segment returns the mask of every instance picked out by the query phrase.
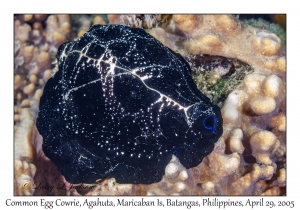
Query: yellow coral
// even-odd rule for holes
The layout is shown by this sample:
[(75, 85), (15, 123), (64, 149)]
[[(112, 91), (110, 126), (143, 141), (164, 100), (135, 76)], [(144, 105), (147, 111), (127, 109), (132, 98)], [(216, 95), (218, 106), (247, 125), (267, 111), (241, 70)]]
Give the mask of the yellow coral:
[(252, 101), (251, 102), (251, 107), (254, 112), (259, 115), (266, 114), (272, 112), (276, 107), (276, 103), (274, 99), (272, 98), (263, 98), (261, 99), (256, 99)]

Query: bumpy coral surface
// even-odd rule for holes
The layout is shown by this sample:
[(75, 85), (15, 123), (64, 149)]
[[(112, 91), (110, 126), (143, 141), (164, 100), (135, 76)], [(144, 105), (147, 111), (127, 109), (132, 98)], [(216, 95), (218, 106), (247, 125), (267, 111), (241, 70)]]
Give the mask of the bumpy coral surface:
[[(15, 78), (14, 82), (15, 114), (15, 156), (14, 191), (15, 195), (149, 195), (285, 195), (286, 191), (286, 65), (285, 50), (281, 39), (272, 32), (243, 23), (234, 16), (226, 15), (192, 15), (144, 16), (138, 15), (122, 16), (118, 15), (100, 16), (86, 16), (82, 18), (74, 18), (68, 15), (15, 15)], [(230, 59), (236, 59), (251, 66), (251, 71), (240, 78), (239, 85), (223, 86), (233, 88), (228, 91), (225, 101), (220, 104), (223, 118), (223, 134), (215, 145), (214, 149), (197, 167), (185, 169), (174, 155), (165, 169), (165, 174), (160, 182), (147, 185), (137, 184), (119, 184), (113, 179), (99, 180), (92, 185), (68, 183), (55, 166), (44, 154), (41, 148), (43, 141), (36, 128), (35, 121), (37, 116), (39, 100), (46, 82), (57, 70), (54, 57), (60, 44), (66, 41), (71, 41), (82, 35), (92, 24), (104, 24), (107, 19), (114, 24), (128, 24), (136, 27), (147, 28), (147, 32), (174, 51), (181, 53), (185, 57), (193, 57), (203, 55), (221, 56)], [(217, 75), (219, 81), (223, 81), (220, 66), (215, 64), (216, 69), (211, 69), (212, 73), (209, 79), (213, 81)], [(194, 78), (195, 82), (199, 81), (199, 75), (195, 73)]]

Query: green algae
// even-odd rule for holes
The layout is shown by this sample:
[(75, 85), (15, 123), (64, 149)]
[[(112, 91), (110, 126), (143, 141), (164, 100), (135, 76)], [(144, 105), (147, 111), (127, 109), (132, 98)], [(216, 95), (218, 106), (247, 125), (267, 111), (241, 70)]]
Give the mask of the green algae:
[(239, 89), (245, 76), (253, 72), (255, 70), (251, 66), (237, 59), (227, 58), (220, 56), (206, 55), (202, 55), (192, 56), (190, 55), (185, 58), (190, 64), (192, 71), (193, 79), (199, 90), (205, 95), (210, 98), (212, 102), (220, 107), (222, 107), (225, 100), (229, 94), (231, 92), (236, 89)]
[(241, 21), (243, 24), (248, 25), (265, 30), (269, 31), (277, 35), (280, 39), (284, 47), (286, 44), (286, 33), (284, 29), (279, 25), (274, 23), (272, 23), (261, 18), (255, 19), (251, 18), (253, 19), (249, 19), (241, 20)]

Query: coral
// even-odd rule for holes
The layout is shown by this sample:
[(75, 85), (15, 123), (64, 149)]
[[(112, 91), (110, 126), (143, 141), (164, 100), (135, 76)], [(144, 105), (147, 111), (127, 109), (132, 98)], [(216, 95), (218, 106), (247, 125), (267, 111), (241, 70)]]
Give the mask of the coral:
[[(284, 46), (286, 42), (286, 33), (284, 28), (283, 29), (280, 25), (274, 24), (277, 22), (278, 23), (285, 22), (285, 15), (277, 15), (274, 17), (274, 21), (275, 23), (271, 23), (265, 20), (260, 18), (258, 19), (248, 19), (242, 20), (242, 23), (246, 25), (246, 26), (249, 25), (265, 30), (269, 31), (275, 34), (279, 37), (283, 44)], [(281, 25), (284, 25), (282, 26), (285, 27), (285, 23)], [(282, 19), (284, 20), (281, 20)]]
[(172, 20), (173, 20), (175, 24), (178, 29), (186, 34), (188, 34), (188, 36), (192, 36), (193, 34), (197, 29), (195, 26), (195, 25), (199, 25), (201, 21), (201, 16), (193, 15), (184, 15), (184, 19), (182, 15), (173, 15)]
[(20, 122), (15, 126), (14, 159), (15, 164), (14, 171), (14, 191), (15, 195), (31, 195), (34, 191), (34, 184), (33, 179), (36, 171), (36, 167), (33, 163), (33, 161), (35, 154), (34, 142), (33, 141), (37, 132), (36, 133), (36, 129), (32, 129), (35, 127), (35, 116), (32, 110), (37, 109), (38, 104), (36, 100), (31, 100), (27, 106), (31, 108), (19, 108), (15, 107), (15, 120)]
[(260, 166), (257, 164), (253, 164), (253, 168), (252, 168), (251, 172), (244, 175), (233, 181), (231, 186), (233, 195), (242, 195), (240, 194), (247, 195), (251, 195), (260, 193), (259, 189), (256, 189), (256, 188), (255, 184), (260, 180), (270, 180), (274, 173), (274, 167), (265, 165)]
[(251, 135), (250, 139), (250, 143), (252, 151), (252, 154), (258, 161), (267, 165), (271, 165), (273, 163), (272, 162), (271, 158), (276, 151), (280, 145), (279, 141), (273, 133), (269, 131), (262, 130), (255, 133)]
[[(15, 96), (15, 104), (20, 103), (27, 97), (32, 97), (37, 89), (42, 88), (46, 81), (43, 77), (44, 72), (53, 68), (53, 55), (55, 55), (57, 51), (57, 47), (62, 43), (66, 41), (71, 29), (68, 15), (53, 15), (47, 16), (31, 15), (30, 24), (22, 21), (23, 19), (27, 20), (28, 19), (19, 14), (20, 19), (16, 19), (14, 24), (15, 28), (15, 78), (14, 82)], [(47, 25), (44, 29), (43, 24)]]
[(77, 24), (79, 25), (78, 30), (77, 37), (81, 37), (84, 33), (86, 33), (89, 28), (90, 28), (91, 24), (91, 23), (88, 16), (80, 16), (77, 21), (78, 22)]
[[(202, 54), (206, 54), (223, 56), (231, 58), (236, 58), (253, 66), (257, 69), (276, 72), (283, 76), (285, 72), (285, 65), (278, 65), (278, 59), (284, 59), (284, 51), (281, 44), (281, 40), (274, 34), (268, 31), (248, 26), (244, 26), (236, 19), (227, 15), (207, 15), (201, 16), (193, 15), (194, 19), (189, 15), (174, 15), (169, 28), (173, 28), (173, 34), (177, 30), (181, 31), (189, 38), (183, 41), (183, 48), (189, 53), (193, 55)], [(186, 20), (190, 26), (186, 27)]]
[(105, 20), (100, 16), (98, 15), (94, 17), (93, 21), (93, 25), (98, 25), (96, 24), (105, 25), (106, 24)]
[(33, 178), (35, 174), (36, 170), (36, 169), (35, 165), (26, 161), (15, 159), (14, 164), (14, 178), (15, 176), (14, 182), (14, 186), (15, 186), (14, 190), (14, 194), (17, 195), (32, 195), (34, 191), (34, 183)]
[(237, 152), (238, 154), (242, 154), (243, 153), (245, 148), (244, 147), (242, 142), (243, 136), (243, 131), (239, 128), (237, 128), (232, 130), (228, 139), (229, 143), (228, 148), (232, 153)]
[(281, 114), (276, 115), (271, 118), (269, 122), (269, 126), (276, 129), (281, 132), (285, 132), (286, 130), (286, 118), (284, 114), (283, 113), (279, 113)]
[(271, 113), (277, 108), (278, 109), (282, 99), (282, 81), (279, 77), (275, 75), (265, 76), (261, 74), (254, 73), (245, 77), (244, 86), (250, 98), (249, 105), (250, 103), (250, 108), (255, 114), (260, 115)]
[(110, 14), (108, 15), (107, 15), (109, 23), (112, 24), (119, 24), (120, 22), (120, 16), (122, 15), (114, 14)]
[[(15, 156), (14, 191), (15, 195), (139, 195), (286, 195), (286, 189), (286, 135), (286, 77), (285, 34), (277, 30), (275, 34), (267, 27), (251, 26), (230, 15), (173, 15), (161, 16), (161, 20), (147, 31), (171, 49), (187, 58), (197, 57), (203, 55), (221, 56), (226, 58), (243, 62), (251, 67), (241, 78), (234, 77), (236, 81), (229, 85), (227, 81), (222, 79), (212, 81), (225, 81), (222, 87), (231, 88), (220, 104), (223, 120), (223, 134), (215, 145), (214, 150), (197, 166), (186, 170), (174, 155), (165, 169), (165, 174), (160, 182), (147, 185), (139, 184), (120, 184), (114, 179), (99, 180), (91, 185), (78, 186), (75, 190), (72, 184), (67, 182), (54, 165), (43, 153), (41, 147), (43, 140), (36, 129), (35, 124), (37, 105), (45, 83), (57, 70), (54, 64), (57, 45), (52, 38), (51, 33), (55, 31), (62, 34), (62, 38), (58, 39), (71, 41), (78, 36), (80, 24), (74, 24), (71, 19), (55, 16), (46, 16), (40, 19), (35, 15), (15, 15), (15, 65), (14, 86)], [(69, 190), (33, 190), (33, 182), (42, 181), (49, 186), (57, 186), (58, 181), (62, 181)], [(120, 24), (120, 15), (107, 15), (110, 24)], [(224, 88), (217, 88), (213, 91), (207, 91), (208, 96), (214, 91), (219, 96)], [(201, 80), (196, 67), (193, 75), (196, 82)], [(135, 19), (131, 19), (131, 23), (135, 23), (140, 27), (139, 16), (135, 14)], [(195, 61), (188, 59), (192, 69), (197, 65)], [(94, 17), (89, 18), (90, 22), (101, 23)], [(68, 24), (63, 25), (59, 19), (67, 20)], [(50, 61), (46, 57), (42, 52), (49, 53)], [(38, 62), (38, 54), (41, 60)]]
[(70, 33), (71, 29), (70, 20), (70, 16), (68, 15), (51, 15), (47, 18), (46, 22), (47, 26), (45, 31), (46, 35), (46, 39), (50, 46), (50, 50), (56, 52), (58, 47), (63, 43), (67, 41), (68, 35)]
[(163, 28), (157, 27), (158, 28), (153, 28), (153, 29), (149, 31), (149, 34), (153, 36), (158, 40), (164, 44), (162, 45), (164, 45), (169, 48), (176, 52), (177, 48), (177, 45), (176, 47), (175, 42), (179, 40), (179, 39), (171, 34), (167, 33)]
[(132, 27), (148, 29), (156, 27), (159, 23), (160, 20), (161, 22), (161, 15), (146, 15), (148, 14), (142, 15), (134, 15), (136, 14), (131, 15), (127, 14), (129, 15), (108, 15), (108, 20), (109, 18), (110, 23), (114, 24), (118, 24), (132, 26)]
[(43, 14), (19, 14), (21, 15), (17, 15), (18, 19), (19, 19), (25, 22), (31, 23), (40, 22), (44, 21), (47, 17), (49, 15)]
[[(67, 16), (61, 16), (60, 20), (64, 26), (62, 28), (50, 29), (54, 18), (57, 22), (58, 17), (45, 15), (16, 15), (14, 24), (15, 28), (15, 34), (14, 38), (15, 42), (14, 93), (14, 118), (15, 124), (14, 129), (15, 135), (15, 158), (14, 191), (16, 195), (28, 195), (34, 192), (34, 179), (37, 168), (34, 162), (36, 155), (36, 146), (35, 137), (38, 133), (35, 127), (36, 116), (38, 109), (39, 100), (42, 94), (42, 88), (50, 76), (44, 77), (45, 72), (52, 72), (53, 65), (52, 64), (53, 60), (52, 53), (56, 53), (54, 45), (59, 45), (60, 43), (56, 43), (51, 39), (47, 41), (47, 37), (52, 37), (46, 32), (51, 33), (61, 29), (61, 33), (69, 34), (68, 27)], [(55, 27), (59, 24), (56, 22)], [(42, 24), (46, 25), (45, 29)], [(67, 41), (65, 39), (61, 41)]]

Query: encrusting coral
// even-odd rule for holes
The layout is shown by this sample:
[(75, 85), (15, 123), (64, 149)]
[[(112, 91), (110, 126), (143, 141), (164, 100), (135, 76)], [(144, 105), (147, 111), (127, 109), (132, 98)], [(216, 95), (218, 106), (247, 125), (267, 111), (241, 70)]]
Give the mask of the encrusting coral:
[[(52, 15), (48, 16), (28, 15), (16, 15), (14, 23), (15, 29), (14, 103), (15, 139), (15, 158), (14, 191), (15, 195), (144, 195), (285, 195), (286, 191), (286, 65), (285, 50), (281, 40), (273, 33), (266, 30), (247, 25), (233, 16), (227, 15), (170, 15), (166, 17), (132, 15), (124, 18), (119, 15), (108, 15), (108, 20), (114, 24), (132, 24), (136, 27), (146, 28), (148, 32), (174, 51), (180, 53), (185, 57), (189, 56), (208, 55), (221, 56), (231, 59), (237, 59), (248, 64), (254, 69), (243, 77), (241, 83), (230, 92), (221, 106), (223, 121), (223, 134), (215, 145), (214, 149), (197, 167), (185, 169), (174, 155), (165, 169), (165, 175), (160, 182), (148, 185), (136, 184), (117, 184), (114, 178), (103, 180), (98, 180), (95, 184), (87, 185), (74, 185), (67, 182), (54, 165), (44, 154), (41, 148), (43, 140), (36, 129), (35, 124), (39, 101), (44, 86), (47, 81), (57, 70), (55, 63), (55, 56), (59, 45), (64, 42), (73, 40), (80, 35), (92, 24), (106, 24), (101, 16), (94, 16), (93, 20), (83, 19), (77, 29), (72, 29), (72, 18), (68, 15)], [(38, 183), (43, 183), (48, 189), (37, 189)], [(155, 17), (156, 22), (151, 24), (144, 21)], [(58, 184), (64, 187), (69, 190), (58, 189)]]
[(130, 15), (114, 15), (112, 14), (107, 16), (111, 24), (117, 24), (126, 25), (138, 28), (142, 28), (147, 29), (151, 28), (156, 27), (161, 19), (161, 15), (146, 15), (148, 14), (142, 15), (143, 14), (137, 15), (134, 14)]

